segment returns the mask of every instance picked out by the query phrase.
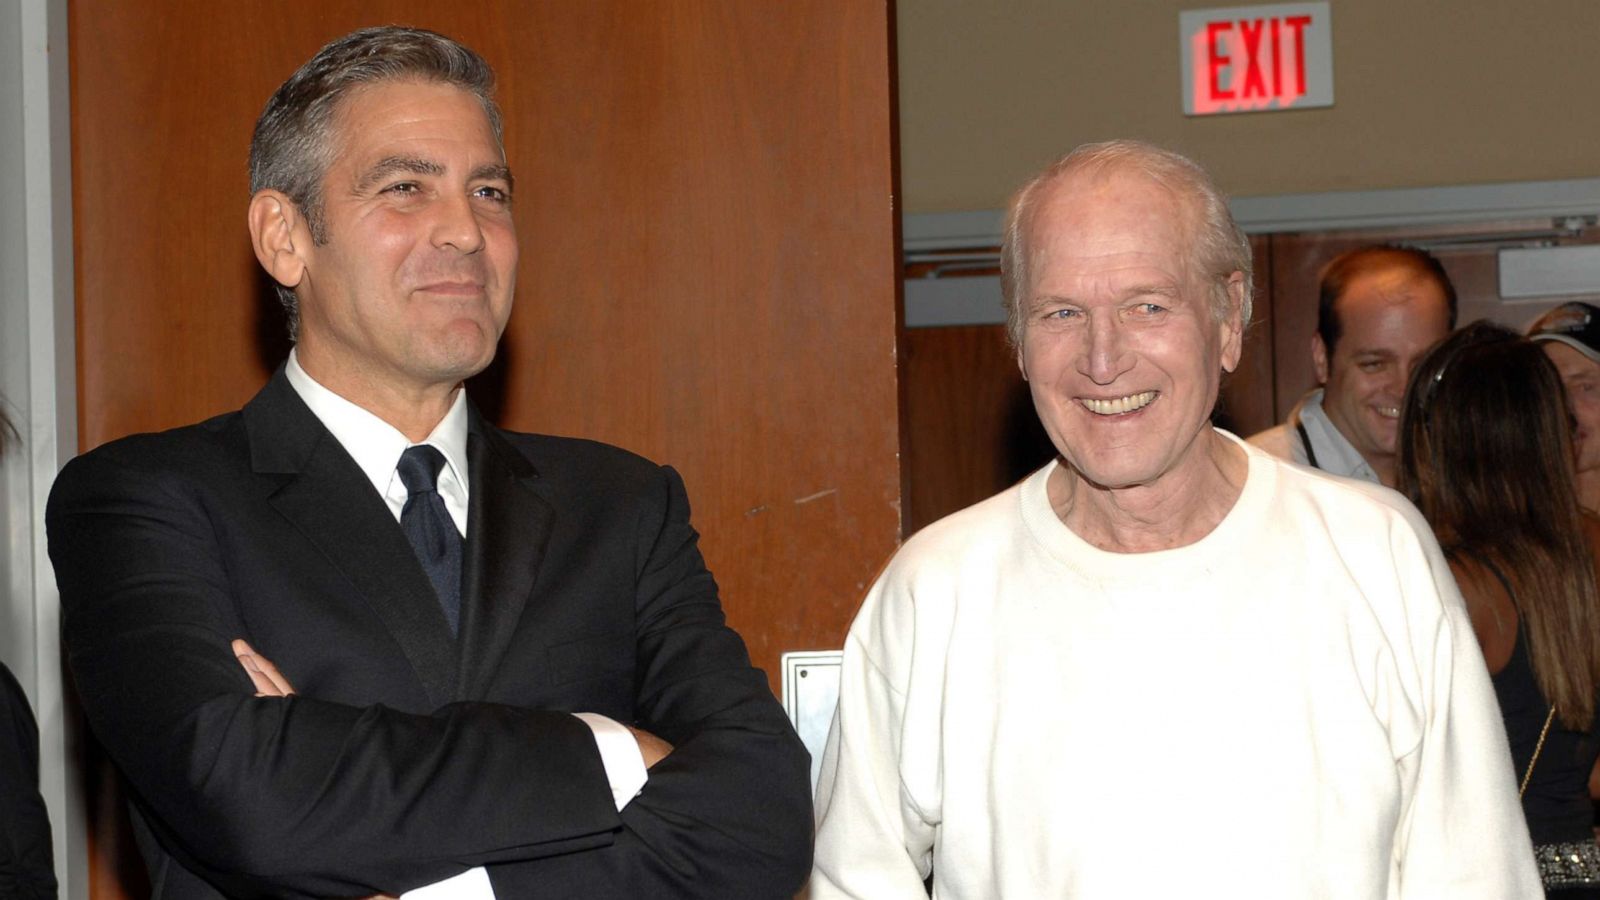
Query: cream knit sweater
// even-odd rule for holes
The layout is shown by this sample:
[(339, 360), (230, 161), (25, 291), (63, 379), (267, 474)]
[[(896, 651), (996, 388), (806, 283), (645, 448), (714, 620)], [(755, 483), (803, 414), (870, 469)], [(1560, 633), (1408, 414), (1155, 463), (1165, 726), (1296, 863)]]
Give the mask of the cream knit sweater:
[(919, 898), (930, 866), (938, 899), (1158, 897), (1506, 900), (1541, 897), (1494, 693), (1455, 585), (1427, 526), (1413, 507), (1389, 490), (1292, 467), (1240, 442), (1250, 457), (1247, 481), (1233, 509), (1207, 537), (1185, 548), (1142, 554), (1104, 553), (1081, 540), (1053, 514), (1044, 489), (1053, 464), (999, 495), (935, 524), (907, 541), (870, 593), (847, 639), (839, 707), (822, 764), (811, 900)]

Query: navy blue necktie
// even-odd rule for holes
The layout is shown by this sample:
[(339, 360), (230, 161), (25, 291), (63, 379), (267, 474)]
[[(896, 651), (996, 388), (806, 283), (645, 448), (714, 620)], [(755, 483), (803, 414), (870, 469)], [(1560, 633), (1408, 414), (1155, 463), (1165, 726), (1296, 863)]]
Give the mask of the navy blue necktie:
[(419, 445), (404, 450), (397, 468), (398, 475), (409, 492), (400, 519), (402, 528), (433, 585), (453, 635), (459, 632), (462, 557), (463, 541), (437, 488), (437, 477), (445, 462), (444, 456), (433, 446)]

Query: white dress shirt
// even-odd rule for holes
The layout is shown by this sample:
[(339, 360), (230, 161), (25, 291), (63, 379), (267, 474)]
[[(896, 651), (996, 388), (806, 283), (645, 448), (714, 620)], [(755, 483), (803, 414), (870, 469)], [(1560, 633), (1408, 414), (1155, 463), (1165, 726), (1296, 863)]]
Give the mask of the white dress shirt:
[(1303, 425), (1316, 459), (1316, 467), (1331, 474), (1364, 480), (1374, 484), (1382, 483), (1377, 473), (1330, 419), (1323, 406), (1324, 390), (1320, 387), (1308, 393), (1291, 411), (1285, 422), (1251, 436), (1248, 442), (1279, 458), (1303, 465), (1310, 465), (1310, 455), (1296, 428), (1296, 424)]
[[(293, 389), (360, 467), (398, 521), (409, 494), (396, 469), (402, 453), (413, 444), (405, 435), (379, 417), (314, 381), (299, 364), (296, 352), (291, 350), (286, 367), (286, 376)], [(467, 454), (467, 415), (465, 391), (458, 389), (451, 408), (422, 443), (440, 450), (447, 463), (438, 475), (437, 489), (458, 531), (466, 538), (470, 479)], [(628, 728), (605, 716), (593, 713), (575, 713), (593, 731), (618, 812), (644, 787), (648, 775), (639, 746)], [(405, 893), (402, 900), (472, 900), (495, 897), (485, 870), (481, 866), (444, 881)]]

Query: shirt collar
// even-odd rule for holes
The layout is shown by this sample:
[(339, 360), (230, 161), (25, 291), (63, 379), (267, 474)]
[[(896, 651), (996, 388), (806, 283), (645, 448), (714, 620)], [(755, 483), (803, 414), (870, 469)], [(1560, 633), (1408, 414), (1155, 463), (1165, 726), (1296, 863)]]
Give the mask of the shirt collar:
[[(381, 495), (385, 493), (404, 450), (412, 444), (403, 433), (369, 411), (326, 388), (307, 374), (298, 362), (296, 351), (291, 350), (286, 366), (286, 376), (291, 385), (315, 415), (351, 456)], [(440, 451), (464, 491), (469, 483), (466, 461), (467, 417), (465, 391), (458, 389), (450, 409), (422, 443), (434, 446)]]
[(1297, 407), (1291, 421), (1301, 422), (1314, 447), (1319, 468), (1331, 474), (1363, 479), (1376, 483), (1380, 481), (1375, 471), (1330, 419), (1323, 408), (1324, 390), (1319, 388), (1306, 395)]

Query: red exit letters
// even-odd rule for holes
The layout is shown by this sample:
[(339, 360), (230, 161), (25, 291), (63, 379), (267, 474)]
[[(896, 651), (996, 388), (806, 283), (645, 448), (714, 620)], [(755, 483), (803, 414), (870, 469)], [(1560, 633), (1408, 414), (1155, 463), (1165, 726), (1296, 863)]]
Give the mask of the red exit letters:
[(1327, 2), (1297, 2), (1264, 5), (1185, 11), (1179, 13), (1185, 112), (1192, 115), (1332, 105), (1333, 100), (1330, 14)]
[[(1206, 25), (1208, 84), (1212, 100), (1253, 99), (1269, 100), (1277, 97), (1286, 103), (1306, 93), (1306, 77), (1304, 31), (1312, 20), (1308, 14), (1281, 18), (1211, 22)], [(1229, 87), (1222, 87), (1222, 74), (1231, 69)], [(1285, 62), (1294, 77), (1285, 78)], [(1242, 71), (1242, 88), (1233, 87), (1239, 83)], [(1270, 94), (1267, 84), (1270, 75)]]

